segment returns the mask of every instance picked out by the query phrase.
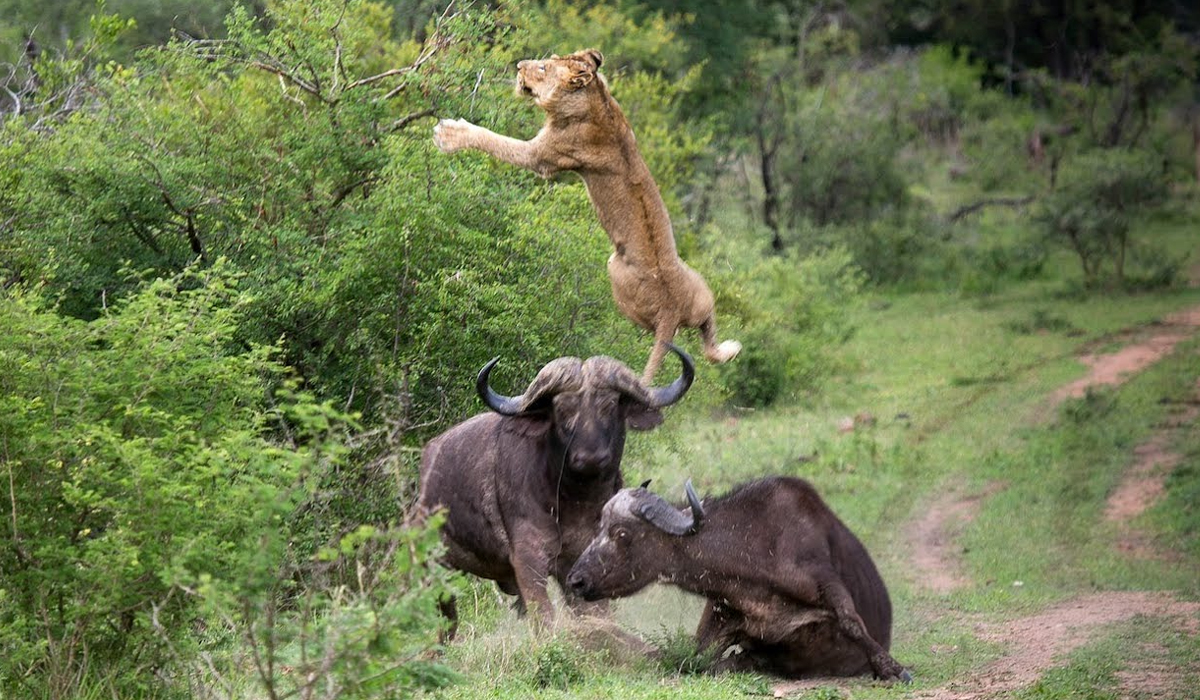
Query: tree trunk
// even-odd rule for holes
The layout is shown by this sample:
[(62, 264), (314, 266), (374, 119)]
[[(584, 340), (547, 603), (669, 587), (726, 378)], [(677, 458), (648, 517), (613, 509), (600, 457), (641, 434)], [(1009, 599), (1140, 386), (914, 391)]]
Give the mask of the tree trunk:
[(1200, 183), (1200, 105), (1193, 110), (1192, 121), (1192, 129), (1194, 149), (1195, 167), (1195, 174), (1198, 185)]
[(759, 136), (761, 177), (764, 190), (763, 213), (764, 222), (772, 232), (771, 246), (773, 251), (780, 252), (784, 249), (778, 221), (779, 194), (774, 175), (774, 167), (775, 155), (774, 150), (766, 147), (764, 141), (764, 136), (760, 130)]

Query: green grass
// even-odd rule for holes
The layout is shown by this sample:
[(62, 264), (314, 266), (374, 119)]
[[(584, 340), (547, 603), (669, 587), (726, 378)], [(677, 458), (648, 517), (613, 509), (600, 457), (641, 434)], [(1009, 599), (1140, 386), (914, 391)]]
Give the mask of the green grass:
[[(1014, 694), (1016, 700), (1056, 700), (1070, 698), (1092, 698), (1099, 700), (1122, 698), (1187, 697), (1200, 685), (1200, 638), (1172, 626), (1164, 627), (1159, 619), (1140, 616), (1127, 623), (1112, 626), (1094, 643), (1086, 645), (1069, 656), (1068, 663), (1050, 670), (1035, 684)], [(1174, 682), (1154, 684), (1156, 671), (1183, 669), (1182, 678), (1176, 678)], [(1126, 671), (1133, 676), (1150, 676), (1151, 685), (1123, 680), (1122, 673)]]
[[(1168, 313), (1200, 304), (1200, 289), (1180, 289), (1150, 294), (1071, 294), (1070, 259), (1054, 263), (1065, 272), (1032, 282), (1002, 285), (984, 297), (950, 291), (878, 297), (854, 311), (857, 331), (843, 351), (847, 372), (816, 395), (765, 410), (713, 409), (694, 405), (670, 410), (666, 424), (656, 432), (631, 436), (624, 467), (630, 484), (653, 477), (653, 490), (680, 501), (683, 481), (691, 477), (702, 493), (718, 493), (744, 480), (774, 473), (809, 478), (870, 549), (889, 585), (896, 611), (893, 655), (915, 671), (913, 687), (883, 686), (866, 679), (803, 692), (801, 698), (895, 698), (962, 679), (1005, 651), (975, 637), (974, 624), (1025, 616), (1055, 601), (1095, 590), (1169, 590), (1186, 599), (1200, 596), (1200, 430), (1178, 431), (1175, 447), (1186, 457), (1173, 475), (1165, 499), (1135, 523), (1180, 556), (1155, 561), (1131, 560), (1115, 550), (1116, 528), (1101, 518), (1105, 500), (1133, 459), (1133, 449), (1150, 436), (1181, 403), (1191, 398), (1200, 368), (1200, 340), (1185, 342), (1169, 357), (1120, 386), (1051, 408), (1047, 396), (1086, 372), (1076, 357), (1081, 348), (1116, 349)], [(768, 694), (772, 680), (753, 676), (713, 677), (676, 672), (690, 660), (679, 640), (691, 634), (700, 613), (700, 600), (671, 588), (655, 587), (613, 606), (620, 625), (662, 645), (676, 667), (578, 649), (567, 635), (539, 641), (503, 607), (490, 584), (481, 584), (462, 611), (466, 636), (449, 649), (448, 660), (466, 679), (436, 697), (658, 698), (733, 698)], [(1139, 620), (1095, 633), (1092, 641), (1022, 694), (1021, 698), (1110, 697), (1117, 692), (1117, 671), (1147, 654), (1195, 670), (1200, 653), (1194, 639), (1176, 638), (1146, 652), (1154, 620)], [(995, 488), (959, 539), (970, 584), (947, 595), (930, 593), (912, 570), (905, 526), (948, 488), (977, 493)], [(1192, 244), (1186, 217), (1151, 221), (1174, 250)], [(875, 417), (875, 425), (842, 434), (838, 422), (865, 411)]]

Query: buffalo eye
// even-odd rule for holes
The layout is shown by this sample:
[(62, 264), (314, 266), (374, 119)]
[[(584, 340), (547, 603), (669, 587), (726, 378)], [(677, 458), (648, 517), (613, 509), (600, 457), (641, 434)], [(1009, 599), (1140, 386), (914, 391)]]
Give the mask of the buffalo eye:
[(630, 538), (630, 533), (625, 527), (615, 526), (610, 532), (610, 538), (615, 541), (621, 543), (626, 543)]

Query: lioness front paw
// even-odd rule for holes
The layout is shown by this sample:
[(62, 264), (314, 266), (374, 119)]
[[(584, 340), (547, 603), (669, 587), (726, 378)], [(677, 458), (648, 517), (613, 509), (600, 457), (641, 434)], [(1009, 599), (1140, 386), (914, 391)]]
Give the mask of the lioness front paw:
[(435, 125), (433, 135), (435, 143), (441, 151), (448, 153), (453, 153), (468, 146), (468, 136), (474, 125), (462, 119), (442, 119)]

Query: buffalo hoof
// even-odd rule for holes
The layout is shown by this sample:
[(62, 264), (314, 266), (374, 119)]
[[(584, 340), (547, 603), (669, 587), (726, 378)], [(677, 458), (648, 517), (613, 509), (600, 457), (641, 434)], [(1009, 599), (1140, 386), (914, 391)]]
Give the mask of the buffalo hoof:
[(906, 683), (912, 682), (912, 675), (901, 665), (885, 652), (872, 660), (872, 667), (875, 677), (884, 681), (900, 681)]

